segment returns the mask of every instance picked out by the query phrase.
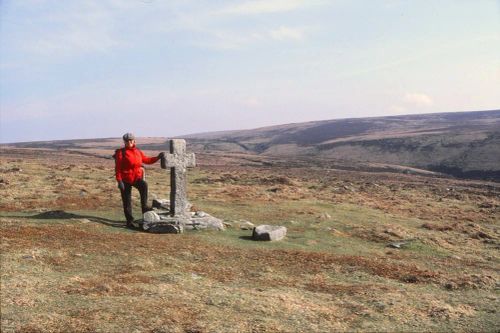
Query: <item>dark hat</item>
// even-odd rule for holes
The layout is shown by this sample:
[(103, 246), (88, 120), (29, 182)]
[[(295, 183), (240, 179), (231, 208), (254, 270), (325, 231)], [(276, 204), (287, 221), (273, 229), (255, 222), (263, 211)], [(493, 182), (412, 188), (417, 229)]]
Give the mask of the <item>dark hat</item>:
[(124, 134), (123, 136), (123, 140), (126, 141), (131, 140), (135, 140), (135, 138), (134, 134), (129, 132), (129, 133)]

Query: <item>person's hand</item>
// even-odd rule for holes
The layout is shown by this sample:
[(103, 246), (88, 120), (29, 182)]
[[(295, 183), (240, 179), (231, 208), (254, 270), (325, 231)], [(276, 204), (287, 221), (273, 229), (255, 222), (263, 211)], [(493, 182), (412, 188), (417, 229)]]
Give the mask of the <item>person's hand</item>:
[(121, 190), (119, 191), (124, 191), (125, 189), (125, 187), (123, 181), (119, 180), (121, 181), (118, 181), (118, 188)]
[(165, 157), (165, 153), (164, 152), (160, 152), (162, 153), (159, 153), (157, 157), (159, 158), (157, 159), (163, 159)]

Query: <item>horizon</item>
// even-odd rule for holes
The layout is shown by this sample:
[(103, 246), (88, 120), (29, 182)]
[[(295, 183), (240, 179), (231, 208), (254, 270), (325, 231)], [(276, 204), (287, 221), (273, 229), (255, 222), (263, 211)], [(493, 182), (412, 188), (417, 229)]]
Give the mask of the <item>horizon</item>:
[[(475, 113), (496, 112), (500, 112), (500, 108), (499, 109), (467, 111), (425, 113), (417, 114), (406, 114), (383, 116), (355, 117), (346, 118), (324, 119), (301, 122), (296, 122), (280, 124), (273, 124), (260, 127), (236, 129), (229, 129), (217, 131), (190, 133), (173, 136), (135, 136), (138, 138), (154, 138), (158, 139), (181, 138), (198, 135), (240, 131), (249, 131), (270, 128), (276, 126), (289, 125), (316, 122), (321, 122), (356, 119), (377, 119), (381, 118), (404, 117), (430, 115), (452, 114), (465, 113)], [(28, 141), (6, 142), (0, 142), (0, 145), (45, 142), (69, 141), (88, 140), (107, 140), (120, 139), (122, 135), (117, 136), (107, 137), (98, 137), (76, 138), (77, 137), (62, 139), (52, 139)]]
[(493, 0), (474, 2), (441, 1), (437, 4), (417, 1), (379, 1), (271, 0), (206, 2), (117, 0), (60, 2), (49, 0), (28, 0), (20, 2), (6, 0), (0, 3), (0, 38), (4, 47), (0, 50), (0, 143), (70, 140), (104, 137), (119, 137), (130, 130), (140, 137), (174, 137), (202, 133), (251, 129), (285, 124), (338, 119), (495, 110), (500, 106), (500, 2)]

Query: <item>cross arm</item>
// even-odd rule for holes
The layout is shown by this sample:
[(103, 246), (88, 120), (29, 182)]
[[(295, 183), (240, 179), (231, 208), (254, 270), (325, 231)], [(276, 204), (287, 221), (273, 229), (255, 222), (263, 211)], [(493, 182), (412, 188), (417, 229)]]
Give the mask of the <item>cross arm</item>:
[(182, 155), (178, 154), (165, 154), (165, 168), (174, 167), (174, 168), (185, 169), (189, 167), (195, 167), (196, 165), (195, 153), (187, 153)]

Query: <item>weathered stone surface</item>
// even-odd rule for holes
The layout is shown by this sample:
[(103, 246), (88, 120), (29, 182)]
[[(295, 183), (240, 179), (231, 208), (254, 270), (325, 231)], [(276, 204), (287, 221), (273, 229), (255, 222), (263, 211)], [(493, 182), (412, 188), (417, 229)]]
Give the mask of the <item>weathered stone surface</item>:
[[(155, 209), (154, 211), (146, 212), (143, 216), (142, 229), (149, 232), (158, 233), (181, 233), (184, 229), (193, 230), (209, 229), (212, 230), (224, 230), (225, 228), (223, 221), (204, 212), (201, 212), (202, 214), (193, 213), (191, 217), (179, 216), (170, 216), (168, 211)], [(175, 228), (169, 226), (175, 226)]]
[(207, 229), (216, 230), (220, 231), (225, 229), (225, 226), (222, 220), (209, 215), (209, 214), (204, 213), (206, 214), (202, 217), (192, 217), (189, 222), (183, 226), (187, 229)]
[(186, 172), (188, 167), (193, 167), (196, 165), (194, 153), (186, 153), (186, 142), (182, 139), (174, 139), (170, 141), (170, 154), (166, 154), (164, 158), (161, 162), (161, 168), (170, 168), (171, 183), (170, 202), (170, 210), (171, 216), (189, 216), (189, 203), (187, 199), (187, 176)]
[(149, 211), (143, 214), (143, 221), (147, 223), (152, 223), (159, 222), (160, 220), (160, 216), (154, 211)]
[(142, 229), (149, 232), (154, 233), (182, 233), (184, 229), (183, 226), (190, 221), (181, 217), (171, 217), (168, 215), (162, 215), (156, 214), (159, 218), (158, 220), (154, 219), (154, 221), (150, 221), (142, 220)]
[(240, 222), (239, 226), (241, 230), (253, 230), (255, 227), (255, 225), (249, 221), (240, 221)]
[(253, 229), (252, 237), (254, 240), (265, 241), (276, 241), (281, 240), (285, 237), (287, 232), (287, 228), (283, 226), (260, 225)]
[(193, 213), (193, 217), (203, 217), (207, 216), (207, 213), (206, 213), (202, 211), (197, 211)]
[(158, 223), (151, 225), (147, 232), (154, 233), (165, 233), (178, 234), (183, 232), (183, 227), (180, 225), (171, 224), (167, 223)]
[(397, 248), (397, 249), (406, 247), (410, 242), (411, 241), (396, 241), (398, 242), (393, 242), (388, 244), (387, 247), (393, 248)]
[(170, 168), (171, 182), (170, 200), (164, 199), (157, 199), (153, 200), (153, 211), (144, 214), (142, 224), (143, 230), (151, 232), (172, 233), (178, 233), (182, 232), (183, 228), (192, 229), (205, 229), (224, 230), (225, 226), (222, 220), (216, 218), (202, 211), (198, 211), (194, 213), (190, 211), (192, 206), (187, 199), (187, 177), (186, 173), (188, 167), (194, 167), (196, 163), (194, 154), (190, 154), (186, 153), (186, 144), (185, 140), (179, 139), (170, 140), (170, 154), (165, 154), (161, 161), (161, 166), (163, 169)]
[(166, 199), (153, 199), (152, 203), (152, 207), (155, 208), (169, 210), (170, 208), (170, 200)]

